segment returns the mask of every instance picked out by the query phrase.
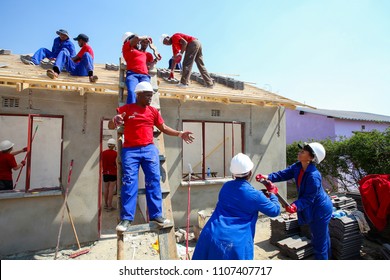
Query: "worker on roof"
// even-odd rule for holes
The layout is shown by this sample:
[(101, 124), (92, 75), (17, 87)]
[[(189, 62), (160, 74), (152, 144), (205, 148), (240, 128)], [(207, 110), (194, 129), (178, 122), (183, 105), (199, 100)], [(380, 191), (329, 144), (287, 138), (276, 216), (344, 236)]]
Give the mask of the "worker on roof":
[(135, 88), (137, 84), (144, 81), (146, 82), (150, 82), (149, 69), (154, 66), (157, 61), (161, 59), (161, 56), (157, 56), (154, 59), (152, 54), (146, 51), (147, 47), (152, 43), (152, 39), (147, 36), (139, 36), (130, 32), (126, 32), (123, 37), (122, 53), (127, 65), (126, 82), (128, 93), (127, 100), (126, 104), (132, 104), (136, 102), (136, 97)]
[(56, 59), (61, 50), (65, 49), (69, 52), (72, 57), (76, 55), (75, 47), (71, 40), (70, 41), (68, 32), (64, 29), (60, 29), (56, 32), (59, 36), (54, 39), (53, 45), (51, 51), (45, 48), (41, 48), (37, 51), (35, 53), (32, 57), (29, 55), (21, 55), (20, 58), (23, 63), (30, 65), (39, 65), (43, 59), (47, 58), (52, 61)]
[(107, 211), (112, 211), (117, 209), (112, 205), (114, 191), (116, 186), (117, 178), (117, 162), (116, 164), (117, 157), (117, 153), (115, 149), (116, 145), (116, 139), (110, 138), (107, 142), (108, 149), (104, 150), (102, 153), (102, 160), (104, 188), (104, 209)]
[(89, 37), (84, 34), (80, 34), (73, 40), (77, 41), (81, 49), (77, 55), (73, 56), (71, 54), (67, 49), (62, 49), (59, 53), (52, 69), (47, 70), (47, 76), (52, 79), (56, 79), (60, 75), (61, 71), (64, 67), (70, 75), (75, 76), (88, 76), (90, 82), (94, 83), (98, 80), (97, 76), (93, 74), (94, 66), (94, 54), (93, 50), (89, 44)]
[(139, 167), (141, 166), (145, 176), (146, 199), (150, 221), (157, 223), (160, 226), (165, 226), (171, 222), (163, 216), (162, 209), (162, 195), (160, 183), (160, 166), (159, 153), (153, 142), (153, 130), (154, 126), (167, 135), (180, 137), (187, 143), (193, 143), (192, 131), (178, 131), (173, 129), (166, 125), (158, 110), (154, 107), (150, 106), (154, 92), (152, 86), (149, 82), (144, 81), (137, 84), (135, 91), (137, 94), (136, 103), (123, 105), (117, 109), (117, 114), (109, 124), (109, 128), (117, 126), (124, 125), (124, 141), (121, 155), (123, 176), (122, 180), (121, 195), (122, 206), (120, 215), (121, 219), (120, 223), (116, 226), (116, 231), (126, 231), (134, 219), (136, 208), (138, 188), (138, 181)]
[(3, 140), (5, 141), (0, 142), (0, 191), (5, 190), (13, 190), (12, 170), (17, 170), (21, 168), (21, 167), (25, 165), (24, 159), (19, 165), (16, 161), (15, 156), (19, 154), (27, 151), (27, 147), (17, 151), (13, 151), (14, 143), (8, 140)]
[(174, 78), (174, 73), (175, 65), (180, 62), (184, 54), (182, 75), (179, 85), (177, 86), (181, 87), (188, 87), (190, 77), (193, 64), (194, 60), (204, 81), (206, 87), (211, 88), (213, 87), (214, 83), (213, 79), (210, 76), (204, 64), (203, 60), (202, 47), (201, 42), (197, 38), (181, 33), (176, 33), (170, 36), (166, 34), (162, 34), (161, 38), (161, 42), (165, 45), (172, 45), (173, 56), (172, 58), (174, 62), (170, 69), (171, 71), (170, 78)]
[(295, 180), (298, 193), (298, 199), (289, 206), (286, 206), (286, 211), (290, 213), (297, 213), (298, 217), (298, 221), (300, 225), (308, 224), (310, 228), (312, 236), (311, 243), (313, 247), (316, 260), (331, 258), (331, 246), (328, 226), (331, 218), (333, 206), (331, 200), (325, 191), (322, 186), (322, 178), (320, 173), (317, 169), (315, 165), (320, 163), (325, 157), (326, 153), (322, 144), (316, 142), (310, 143), (305, 142), (303, 145), (299, 144), (298, 162), (288, 167), (284, 170), (266, 175), (258, 174), (255, 179), (259, 181), (265, 179), (274, 182), (286, 181), (294, 178)]
[(202, 230), (192, 258), (194, 260), (250, 260), (254, 258), (254, 240), (256, 224), (259, 212), (271, 217), (277, 217), (280, 213), (280, 206), (276, 195), (278, 191), (277, 187), (273, 185), (269, 190), (269, 198), (261, 191), (254, 188), (248, 181), (252, 174), (252, 170), (254, 165), (250, 158), (245, 154), (239, 153), (232, 158), (230, 166), (230, 170), (234, 179), (224, 184), (221, 189), (218, 198), (218, 202), (212, 215)]

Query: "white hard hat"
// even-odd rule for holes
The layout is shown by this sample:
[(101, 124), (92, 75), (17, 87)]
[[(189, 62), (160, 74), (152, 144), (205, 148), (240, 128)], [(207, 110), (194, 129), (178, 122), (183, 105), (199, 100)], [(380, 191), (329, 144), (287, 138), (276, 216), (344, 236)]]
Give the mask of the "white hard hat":
[(325, 158), (326, 154), (325, 147), (324, 149), (323, 145), (317, 142), (309, 143), (304, 142), (304, 145), (298, 144), (299, 148), (304, 149), (306, 145), (307, 146), (311, 148), (309, 148), (310, 152), (314, 155), (314, 157), (313, 161), (318, 164)]
[(139, 83), (138, 83), (135, 88), (135, 93), (142, 92), (153, 92), (153, 88), (151, 84), (148, 82), (144, 81)]
[(131, 32), (130, 32), (125, 32), (123, 36), (122, 37), (122, 41), (123, 43), (131, 36), (135, 34)]
[(8, 140), (3, 140), (5, 141), (0, 142), (0, 151), (5, 151), (13, 147), (14, 145), (14, 143), (13, 143)]
[(254, 165), (250, 158), (246, 155), (241, 153), (239, 153), (233, 157), (231, 161), (230, 169), (231, 173), (237, 177), (242, 177), (248, 174), (252, 169)]
[(163, 43), (164, 39), (168, 37), (171, 37), (167, 34), (162, 34), (160, 38), (161, 43)]
[(116, 140), (112, 138), (108, 140), (107, 143), (109, 145), (116, 145)]

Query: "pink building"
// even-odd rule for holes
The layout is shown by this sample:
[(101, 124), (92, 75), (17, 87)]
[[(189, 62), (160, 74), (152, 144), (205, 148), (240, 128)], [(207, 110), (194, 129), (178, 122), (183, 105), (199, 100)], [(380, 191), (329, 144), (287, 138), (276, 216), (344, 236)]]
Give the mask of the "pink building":
[(328, 138), (337, 140), (340, 136), (351, 137), (355, 131), (371, 131), (375, 129), (379, 131), (385, 131), (390, 125), (390, 116), (380, 115), (370, 113), (347, 111), (320, 109), (313, 109), (305, 107), (298, 107), (294, 110), (286, 109), (286, 143), (290, 144), (296, 141), (310, 141), (311, 139), (320, 140)]

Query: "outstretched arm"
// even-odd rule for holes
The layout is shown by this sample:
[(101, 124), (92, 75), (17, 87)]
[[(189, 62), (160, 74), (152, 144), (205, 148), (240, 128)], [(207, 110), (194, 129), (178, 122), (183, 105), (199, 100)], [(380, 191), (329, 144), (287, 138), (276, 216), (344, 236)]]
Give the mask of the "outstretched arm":
[(162, 132), (168, 135), (172, 136), (176, 136), (181, 138), (188, 144), (192, 143), (194, 139), (194, 138), (192, 135), (193, 133), (189, 131), (178, 131), (174, 129), (171, 128), (164, 123), (156, 127)]

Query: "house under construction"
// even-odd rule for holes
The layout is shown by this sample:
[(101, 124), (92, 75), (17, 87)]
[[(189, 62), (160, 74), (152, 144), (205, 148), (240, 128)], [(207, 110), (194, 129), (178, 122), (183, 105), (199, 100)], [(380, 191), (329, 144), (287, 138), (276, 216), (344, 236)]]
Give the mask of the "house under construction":
[[(57, 80), (51, 80), (46, 75), (46, 70), (38, 66), (28, 66), (23, 64), (16, 55), (0, 55), (0, 96), (1, 100), (0, 115), (0, 140), (8, 139), (15, 143), (16, 149), (28, 146), (31, 151), (27, 158), (27, 163), (14, 190), (0, 192), (0, 226), (2, 230), (2, 238), (0, 242), (0, 255), (50, 248), (56, 247), (58, 230), (61, 220), (61, 209), (64, 201), (62, 187), (67, 184), (69, 161), (74, 160), (68, 201), (81, 243), (100, 239), (102, 226), (102, 183), (100, 155), (108, 139), (116, 136), (116, 130), (108, 130), (107, 123), (115, 114), (118, 103), (118, 91), (125, 86), (119, 79), (118, 71), (108, 70), (104, 65), (96, 64), (94, 72), (99, 78), (96, 84), (89, 83), (87, 77), (75, 77), (63, 72)], [(216, 83), (212, 90), (203, 86), (202, 81), (196, 73), (192, 75), (192, 85), (188, 88), (179, 88), (165, 79), (167, 72), (160, 68), (152, 75), (157, 88), (161, 113), (167, 125), (179, 130), (191, 130), (196, 140), (189, 146), (176, 137), (164, 137), (165, 150), (163, 155), (166, 167), (162, 173), (169, 181), (173, 218), (175, 227), (185, 226), (187, 218), (187, 192), (189, 163), (193, 170), (191, 185), (191, 224), (196, 224), (199, 210), (214, 208), (221, 185), (232, 178), (228, 167), (232, 156), (239, 152), (247, 153), (255, 164), (254, 173), (265, 173), (284, 168), (286, 160), (285, 109), (304, 105), (248, 84), (226, 77), (214, 75)], [(71, 227), (65, 226), (62, 235), (61, 246), (75, 244)], [(282, 197), (286, 194), (285, 183), (280, 183), (279, 188)], [(24, 154), (16, 156), (19, 163), (23, 158)], [(253, 186), (258, 184), (252, 179)], [(17, 175), (14, 171), (14, 183)]]

